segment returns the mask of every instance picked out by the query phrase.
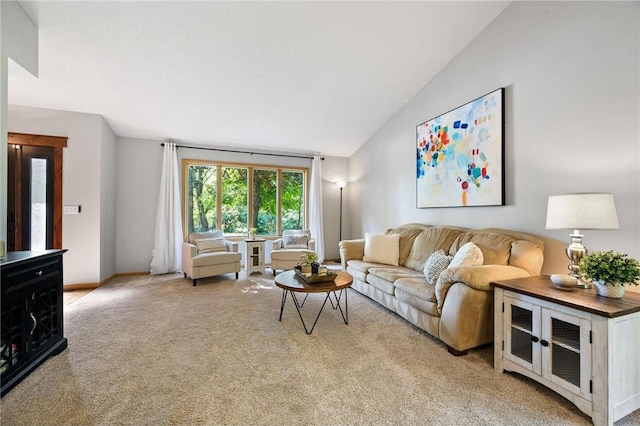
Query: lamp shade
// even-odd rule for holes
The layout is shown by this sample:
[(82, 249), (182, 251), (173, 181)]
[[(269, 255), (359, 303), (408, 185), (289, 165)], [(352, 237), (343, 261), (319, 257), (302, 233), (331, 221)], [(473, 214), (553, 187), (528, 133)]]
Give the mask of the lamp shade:
[(342, 181), (338, 181), (337, 183), (336, 181), (336, 186), (341, 189), (345, 187), (346, 186), (346, 182)]
[(546, 223), (546, 229), (618, 229), (619, 227), (613, 195), (608, 193), (577, 193), (579, 194), (556, 195), (549, 196), (548, 203)]

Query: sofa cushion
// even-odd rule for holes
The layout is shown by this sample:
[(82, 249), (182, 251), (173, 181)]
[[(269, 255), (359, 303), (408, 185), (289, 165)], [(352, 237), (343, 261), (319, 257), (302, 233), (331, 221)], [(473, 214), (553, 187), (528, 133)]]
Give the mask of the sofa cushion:
[(544, 259), (543, 248), (533, 242), (525, 241), (514, 241), (512, 243), (511, 254), (509, 260), (509, 265), (518, 267), (526, 270), (533, 276), (539, 275), (541, 270)]
[(302, 249), (280, 249), (278, 250), (272, 250), (270, 255), (272, 260), (289, 261), (295, 261), (302, 262), (302, 257), (301, 257), (304, 253), (311, 252), (310, 250)]
[(399, 266), (405, 266), (407, 258), (408, 258), (415, 239), (424, 229), (428, 228), (428, 225), (412, 224), (408, 224), (396, 228), (388, 229), (384, 234), (390, 235), (395, 234), (399, 234), (399, 257), (398, 262)]
[(364, 255), (363, 260), (367, 262), (373, 262), (396, 266), (398, 266), (399, 252), (399, 235), (395, 234), (391, 235), (375, 234), (366, 233), (365, 238)]
[(224, 236), (221, 230), (211, 230), (213, 231), (208, 231), (196, 233), (190, 233), (188, 236), (188, 242), (192, 244), (195, 244), (197, 239), (211, 239), (224, 238)]
[(472, 242), (469, 242), (464, 245), (456, 252), (451, 261), (449, 267), (476, 266), (482, 265), (484, 260), (483, 253), (479, 247)]
[(425, 263), (423, 270), (424, 275), (428, 283), (434, 285), (442, 271), (447, 268), (452, 261), (453, 257), (445, 254), (444, 250), (440, 249), (432, 254)]
[(437, 309), (437, 303), (413, 295), (401, 289), (396, 287), (395, 296), (398, 300), (403, 302), (415, 308), (432, 316), (436, 317), (440, 315)]
[(388, 266), (380, 263), (371, 262), (367, 262), (360, 260), (350, 260), (348, 263), (348, 268), (354, 271), (360, 271), (358, 272), (368, 273), (369, 269), (374, 268), (379, 268), (383, 267)]
[(205, 253), (218, 252), (222, 252), (227, 251), (227, 249), (224, 238), (214, 238), (210, 239), (197, 239), (195, 241), (199, 254)]
[(491, 232), (482, 231), (480, 232), (467, 232), (459, 235), (453, 243), (449, 252), (451, 254), (457, 252), (462, 246), (468, 242), (472, 242), (478, 246), (482, 252), (484, 260), (483, 264), (488, 265), (507, 265), (510, 257), (512, 243), (515, 239), (507, 235)]
[(395, 288), (393, 283), (383, 278), (374, 275), (368, 274), (367, 277), (367, 283), (372, 286), (390, 295), (394, 295)]
[(233, 252), (214, 252), (210, 253), (200, 254), (192, 258), (192, 263), (194, 267), (210, 266), (228, 263), (240, 262), (242, 257), (241, 253)]
[(424, 275), (420, 272), (415, 271), (411, 269), (402, 267), (373, 267), (368, 270), (369, 277), (374, 276), (381, 278), (392, 283), (401, 278), (419, 278), (423, 279)]
[(368, 273), (366, 279), (369, 284), (388, 294), (394, 295), (395, 284), (396, 280), (404, 278), (413, 278), (424, 279), (424, 275), (420, 272), (414, 271), (414, 270), (402, 267), (373, 267), (368, 269)]
[(347, 273), (348, 273), (352, 276), (354, 280), (358, 280), (364, 283), (366, 283), (366, 281), (367, 273), (356, 269), (351, 266), (347, 266)]
[(405, 266), (418, 271), (422, 271), (426, 260), (437, 250), (442, 249), (448, 254), (453, 241), (463, 232), (463, 229), (451, 227), (433, 227), (423, 231), (415, 239), (409, 256), (406, 261)]
[(396, 294), (400, 289), (411, 296), (434, 302), (436, 302), (435, 288), (435, 283), (432, 285), (427, 282), (424, 278), (402, 278), (397, 280), (394, 284), (396, 287)]
[(377, 267), (382, 267), (386, 266), (378, 263), (366, 262), (359, 260), (349, 260), (347, 263), (347, 272), (355, 278), (363, 282), (366, 282), (366, 279), (369, 269)]

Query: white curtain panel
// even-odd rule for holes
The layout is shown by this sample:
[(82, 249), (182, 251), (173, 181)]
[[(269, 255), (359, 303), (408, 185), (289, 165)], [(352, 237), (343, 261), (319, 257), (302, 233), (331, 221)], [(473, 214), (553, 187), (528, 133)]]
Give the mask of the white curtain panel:
[(321, 165), (322, 159), (318, 156), (314, 156), (312, 163), (310, 190), (310, 217), (309, 219), (311, 235), (316, 241), (315, 247), (318, 258), (318, 262), (322, 263), (324, 259), (323, 221), (322, 192), (322, 172)]
[(175, 273), (181, 271), (181, 253), (183, 238), (181, 223), (180, 190), (179, 185), (179, 173), (177, 155), (177, 146), (173, 143), (165, 143), (158, 203), (153, 254), (150, 269), (150, 274), (158, 274)]

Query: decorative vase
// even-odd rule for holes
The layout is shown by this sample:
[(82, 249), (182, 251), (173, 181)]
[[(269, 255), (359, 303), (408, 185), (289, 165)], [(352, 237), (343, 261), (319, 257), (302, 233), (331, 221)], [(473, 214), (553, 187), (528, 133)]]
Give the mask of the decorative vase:
[(255, 234), (251, 234), (251, 232), (248, 236), (248, 239), (253, 240), (255, 240)]
[(598, 295), (610, 298), (622, 298), (624, 294), (625, 290), (625, 284), (607, 285), (601, 281), (593, 281), (596, 291)]

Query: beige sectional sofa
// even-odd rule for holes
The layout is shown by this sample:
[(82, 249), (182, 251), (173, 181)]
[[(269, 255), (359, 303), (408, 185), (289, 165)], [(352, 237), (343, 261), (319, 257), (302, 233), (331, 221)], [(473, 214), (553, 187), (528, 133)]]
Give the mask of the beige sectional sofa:
[[(472, 230), (453, 227), (409, 224), (387, 230), (385, 234), (399, 234), (399, 251), (398, 266), (363, 261), (366, 240), (343, 240), (339, 244), (342, 268), (353, 276), (352, 288), (367, 296), (445, 343), (452, 354), (457, 355), (467, 354), (467, 350), (493, 341), (493, 292), (490, 282), (499, 280), (539, 275), (543, 262), (544, 242), (535, 236), (519, 232), (495, 228)], [(425, 263), (433, 253), (441, 249), (452, 256), (467, 242), (473, 242), (482, 252), (483, 264), (478, 266), (464, 266), (445, 269), (433, 284), (429, 284), (423, 271)]]

